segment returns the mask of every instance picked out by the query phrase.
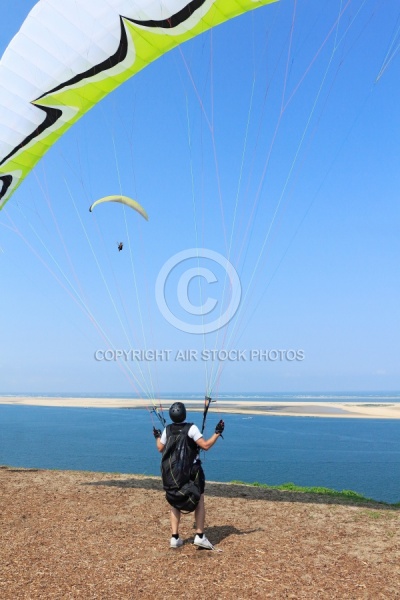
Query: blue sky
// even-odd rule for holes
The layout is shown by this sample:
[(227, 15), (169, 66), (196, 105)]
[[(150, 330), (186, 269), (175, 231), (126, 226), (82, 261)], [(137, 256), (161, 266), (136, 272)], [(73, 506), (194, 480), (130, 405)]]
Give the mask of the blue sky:
[[(319, 391), (399, 389), (399, 223), (399, 78), (400, 58), (394, 51), (399, 42), (400, 13), (397, 3), (363, 0), (299, 3), (283, 0), (230, 22), (163, 56), (95, 107), (50, 150), (0, 213), (1, 336), (0, 365), (0, 393), (157, 393), (176, 391)], [(196, 247), (209, 249), (229, 258), (241, 280), (243, 302), (229, 326), (205, 336), (181, 332), (166, 321), (156, 305), (154, 287), (161, 266), (175, 254)], [(202, 281), (202, 298), (217, 298), (219, 309), (228, 301), (222, 270), (206, 261), (200, 265), (214, 270), (219, 282), (209, 285), (196, 276), (188, 290), (192, 304), (202, 304), (197, 284)], [(4, 50), (34, 2), (0, 2), (4, 16), (0, 46)], [(168, 361), (95, 360), (95, 352), (105, 350), (171, 350)], [(149, 222), (117, 205), (100, 206), (91, 215), (87, 208), (96, 198), (121, 192), (137, 199), (148, 210)], [(241, 351), (246, 360), (225, 361), (220, 374), (216, 363), (199, 359), (203, 349)], [(252, 350), (303, 350), (304, 360), (250, 360)], [(172, 311), (185, 318), (173, 295), (178, 278), (170, 276), (166, 290)], [(180, 350), (197, 351), (197, 360), (175, 360)], [(198, 268), (196, 260), (184, 263), (184, 268)], [(117, 252), (118, 241), (124, 241), (124, 251)]]

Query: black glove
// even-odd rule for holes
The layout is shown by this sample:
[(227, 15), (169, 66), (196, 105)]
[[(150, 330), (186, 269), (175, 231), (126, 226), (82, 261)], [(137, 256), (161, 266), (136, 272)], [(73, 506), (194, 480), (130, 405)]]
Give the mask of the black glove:
[(224, 421), (222, 420), (220, 420), (216, 426), (215, 431), (215, 433), (220, 435), (222, 438), (222, 433), (224, 430)]
[(153, 428), (153, 434), (156, 440), (157, 439), (161, 437), (161, 432), (160, 430), (155, 428), (154, 426)]

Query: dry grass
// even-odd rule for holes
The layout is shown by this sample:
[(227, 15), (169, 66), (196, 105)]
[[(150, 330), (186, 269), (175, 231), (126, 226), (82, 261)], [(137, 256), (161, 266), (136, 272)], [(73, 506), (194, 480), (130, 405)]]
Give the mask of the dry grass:
[(163, 598), (168, 599), (206, 597), (234, 600), (275, 598), (328, 599), (400, 599), (400, 512), (394, 508), (346, 503), (342, 500), (291, 492), (281, 492), (229, 484), (208, 483), (206, 491), (207, 525), (206, 534), (221, 552), (202, 550), (193, 546), (193, 516), (184, 516), (180, 533), (185, 542), (181, 549), (169, 549), (169, 511), (158, 478), (141, 476), (1, 468), (0, 473), (0, 511), (2, 538), (0, 550), (0, 597), (4, 600), (31, 599), (98, 599), (111, 600)]

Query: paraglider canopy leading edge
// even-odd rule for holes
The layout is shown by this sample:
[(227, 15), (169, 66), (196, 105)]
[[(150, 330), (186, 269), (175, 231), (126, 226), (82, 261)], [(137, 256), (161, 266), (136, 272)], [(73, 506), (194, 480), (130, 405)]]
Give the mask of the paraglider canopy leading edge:
[(113, 202), (120, 203), (134, 209), (148, 221), (149, 218), (147, 213), (143, 207), (136, 201), (126, 196), (120, 195), (114, 195), (112, 196), (107, 196), (100, 199), (96, 201), (90, 206), (89, 211), (92, 212), (95, 206), (102, 203)]
[(171, 49), (215, 26), (252, 9), (272, 3), (277, 0), (141, 0), (130, 3), (124, 0), (55, 0), (40, 0), (28, 15), (20, 30), (11, 41), (0, 61), (0, 209), (5, 205), (20, 184), (46, 152), (75, 122), (104, 97), (139, 71)]

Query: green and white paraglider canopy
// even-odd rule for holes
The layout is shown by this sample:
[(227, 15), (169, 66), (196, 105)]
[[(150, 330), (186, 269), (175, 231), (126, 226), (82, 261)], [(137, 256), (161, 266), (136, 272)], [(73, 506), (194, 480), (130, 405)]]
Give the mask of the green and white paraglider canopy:
[(4, 53), (0, 65), (0, 210), (19, 185), (52, 145), (85, 113), (114, 89), (171, 49), (215, 26), (252, 9), (271, 3), (277, 0), (157, 0), (62, 0), (40, 0), (34, 7)]

